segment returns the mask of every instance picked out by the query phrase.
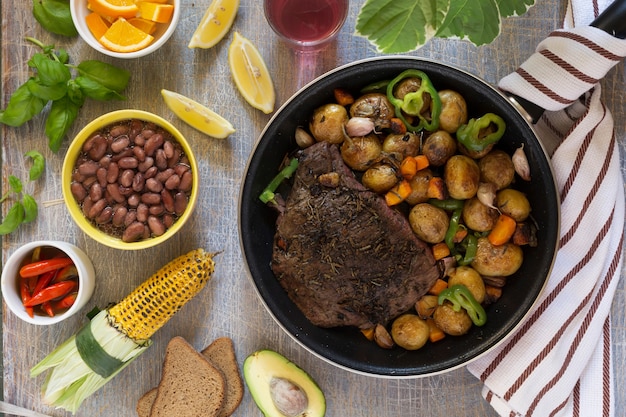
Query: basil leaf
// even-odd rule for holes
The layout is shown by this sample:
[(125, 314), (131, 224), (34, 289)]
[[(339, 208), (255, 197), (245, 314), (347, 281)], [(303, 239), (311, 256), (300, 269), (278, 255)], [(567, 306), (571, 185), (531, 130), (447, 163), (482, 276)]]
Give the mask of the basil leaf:
[(66, 82), (71, 79), (71, 71), (62, 63), (51, 59), (41, 53), (37, 53), (28, 61), (28, 65), (37, 69), (39, 81), (44, 85), (51, 86)]
[(74, 80), (80, 87), (83, 93), (88, 97), (97, 100), (105, 101), (110, 100), (123, 100), (126, 98), (120, 94), (116, 91), (110, 89), (98, 82), (88, 77), (78, 76)]
[(0, 112), (0, 123), (15, 127), (20, 126), (31, 119), (36, 115), (39, 114), (47, 102), (32, 94), (29, 90), (27, 84), (22, 84), (13, 94), (10, 99), (6, 109)]
[(0, 235), (5, 235), (10, 233), (17, 229), (22, 222), (24, 218), (24, 208), (21, 202), (16, 202), (9, 210), (3, 221), (0, 225)]
[(126, 88), (130, 78), (130, 72), (121, 68), (111, 65), (107, 63), (95, 60), (88, 60), (80, 63), (76, 68), (80, 74), (98, 83), (107, 88), (120, 93)]
[(37, 79), (31, 78), (25, 83), (30, 91), (34, 96), (38, 97), (47, 102), (51, 100), (57, 100), (66, 95), (67, 91), (67, 87), (66, 83), (61, 83), (54, 85), (50, 85), (50, 86), (39, 83)]
[(61, 63), (66, 64), (69, 62), (69, 55), (67, 51), (65, 49), (61, 48), (59, 49), (58, 49), (56, 54), (58, 58)]
[(32, 150), (25, 153), (25, 157), (29, 157), (32, 159), (33, 163), (29, 171), (29, 180), (34, 181), (38, 179), (43, 175), (45, 168), (45, 159), (42, 154), (36, 151)]
[(35, 18), (41, 25), (45, 29), (53, 33), (65, 36), (72, 37), (79, 35), (72, 20), (68, 1), (60, 0), (33, 0), (33, 7), (32, 11)]
[(67, 91), (68, 98), (75, 104), (80, 107), (84, 104), (85, 96), (80, 87), (74, 80), (70, 80), (67, 85), (68, 88)]
[(38, 213), (38, 206), (34, 198), (28, 194), (24, 194), (22, 200), (24, 211), (24, 217), (22, 221), (23, 223), (27, 223), (33, 221), (37, 217)]
[(22, 190), (22, 184), (21, 180), (13, 175), (9, 175), (8, 179), (10, 188), (14, 193), (20, 193)]
[(81, 107), (73, 103), (69, 98), (65, 97), (52, 103), (49, 114), (46, 119), (45, 128), (45, 133), (49, 140), (49, 148), (54, 152), (58, 151), (67, 132), (70, 128), (77, 116), (80, 108)]

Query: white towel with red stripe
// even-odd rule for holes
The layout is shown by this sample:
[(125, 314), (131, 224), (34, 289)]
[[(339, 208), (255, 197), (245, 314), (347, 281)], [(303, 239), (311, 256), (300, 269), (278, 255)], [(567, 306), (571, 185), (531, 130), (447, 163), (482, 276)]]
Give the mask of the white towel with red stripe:
[(611, 343), (611, 304), (622, 268), (625, 199), (618, 144), (626, 138), (616, 138), (612, 116), (601, 100), (600, 79), (626, 56), (626, 40), (620, 40), (588, 25), (609, 3), (574, 1), (569, 4), (564, 27), (572, 28), (555, 31), (539, 45), (535, 53), (514, 72), (501, 80), (499, 87), (548, 109), (536, 125), (538, 136), (559, 143), (552, 160), (561, 201), (560, 243), (554, 267), (545, 289), (528, 317), (515, 332), (495, 349), (467, 366), (468, 370), (484, 383), (483, 396), (501, 416), (551, 416), (610, 417), (615, 415), (615, 406)]

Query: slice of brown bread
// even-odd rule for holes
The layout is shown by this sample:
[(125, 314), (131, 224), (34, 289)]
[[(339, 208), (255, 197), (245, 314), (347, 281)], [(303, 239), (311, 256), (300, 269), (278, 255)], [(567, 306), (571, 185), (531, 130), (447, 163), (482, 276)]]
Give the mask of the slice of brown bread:
[(225, 398), (225, 380), (223, 374), (209, 362), (206, 358), (198, 352), (182, 337), (177, 336), (171, 339), (167, 347), (163, 366), (162, 377), (158, 387), (157, 394), (151, 409), (150, 417), (194, 417), (198, 416), (209, 417), (217, 417), (221, 411)]
[(244, 393), (244, 387), (236, 357), (233, 343), (231, 339), (227, 337), (220, 337), (213, 342), (201, 352), (208, 360), (224, 374), (226, 382), (226, 389), (225, 402), (222, 410), (218, 417), (228, 417), (234, 412), (241, 403)]
[(139, 417), (150, 417), (151, 409), (157, 394), (158, 389), (155, 387), (147, 392), (141, 397), (139, 399), (137, 403), (136, 410)]

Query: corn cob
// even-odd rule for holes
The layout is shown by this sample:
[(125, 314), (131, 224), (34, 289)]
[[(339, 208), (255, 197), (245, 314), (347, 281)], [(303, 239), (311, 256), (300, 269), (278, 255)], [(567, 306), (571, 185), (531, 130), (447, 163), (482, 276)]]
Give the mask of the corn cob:
[(65, 409), (75, 414), (83, 400), (103, 386), (151, 345), (150, 337), (206, 285), (214, 270), (214, 262), (211, 255), (202, 249), (197, 249), (175, 259), (164, 266), (119, 303), (108, 309), (100, 312), (80, 330), (31, 369), (31, 376), (36, 376), (49, 369), (50, 371), (42, 388), (43, 399), (47, 404)]
[(201, 290), (207, 282), (214, 270), (214, 263), (210, 255), (201, 249), (197, 249), (173, 260), (158, 271), (120, 302), (109, 309), (109, 314), (115, 327), (129, 337), (135, 340), (147, 340), (172, 317), (178, 310)]

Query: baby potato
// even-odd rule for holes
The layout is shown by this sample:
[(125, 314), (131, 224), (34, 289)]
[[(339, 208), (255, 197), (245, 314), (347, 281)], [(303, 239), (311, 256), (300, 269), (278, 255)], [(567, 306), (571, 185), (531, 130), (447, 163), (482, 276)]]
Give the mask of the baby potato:
[(509, 276), (516, 272), (522, 264), (523, 260), (523, 252), (521, 248), (515, 244), (509, 243), (498, 246), (493, 246), (486, 237), (482, 237), (478, 239), (476, 255), (471, 265), (481, 276)]
[(428, 189), (430, 180), (434, 176), (432, 171), (429, 169), (423, 169), (418, 171), (409, 182), (411, 186), (411, 192), (405, 200), (409, 205), (415, 205), (419, 203), (423, 203), (429, 201)]
[(382, 151), (387, 154), (395, 156), (398, 161), (402, 160), (407, 156), (414, 156), (418, 154), (420, 147), (420, 137), (416, 134), (412, 132), (408, 132), (403, 134), (388, 134), (383, 141), (382, 147)]
[(501, 150), (493, 150), (478, 161), (480, 172), (481, 182), (492, 183), (496, 186), (497, 190), (503, 189), (509, 186), (514, 180), (515, 170), (511, 157), (505, 152)]
[(343, 142), (345, 137), (344, 126), (348, 119), (348, 114), (346, 108), (340, 105), (332, 103), (321, 106), (314, 110), (312, 118), (309, 124), (311, 133), (318, 142), (325, 141), (331, 143), (338, 144)]
[(426, 321), (413, 314), (407, 313), (400, 316), (393, 321), (391, 329), (391, 336), (394, 342), (399, 346), (408, 350), (416, 350), (424, 346), (428, 340), (429, 336), (429, 327)]
[(469, 266), (458, 266), (449, 273), (448, 286), (451, 287), (455, 285), (463, 285), (469, 290), (477, 302), (481, 303), (484, 301), (486, 293), (484, 281), (478, 272)]
[(527, 219), (530, 214), (531, 209), (530, 204), (526, 196), (518, 190), (508, 188), (498, 192), (496, 195), (496, 205), (502, 213), (506, 214), (511, 217), (517, 222), (522, 222)]
[(444, 130), (438, 130), (427, 137), (424, 143), (422, 152), (427, 157), (430, 164), (434, 166), (443, 166), (448, 160), (451, 157), (456, 153), (457, 148), (455, 139), (449, 133)]
[(477, 192), (480, 180), (480, 171), (476, 162), (472, 159), (464, 155), (453, 155), (444, 166), (444, 180), (450, 197), (457, 199), (463, 200), (471, 198), (475, 196)]
[(388, 191), (398, 182), (397, 170), (388, 164), (384, 164), (377, 164), (367, 169), (364, 173), (361, 180), (364, 186), (377, 193), (384, 193)]
[(461, 308), (459, 311), (455, 311), (451, 303), (446, 300), (444, 303), (436, 308), (433, 317), (435, 324), (445, 333), (454, 336), (459, 336), (468, 332), (473, 324), (471, 319), (465, 310)]
[(444, 240), (449, 224), (449, 219), (447, 214), (444, 210), (427, 203), (421, 203), (414, 206), (409, 213), (409, 222), (414, 233), (422, 240), (432, 244), (441, 242)]
[(488, 207), (482, 203), (475, 197), (465, 201), (462, 212), (463, 223), (472, 230), (479, 232), (487, 232), (493, 228), (498, 218), (499, 214), (495, 209)]
[(467, 105), (465, 100), (461, 94), (453, 90), (446, 89), (438, 92), (442, 105), (442, 109), (439, 118), (439, 127), (449, 133), (455, 133), (461, 125), (467, 123), (468, 118)]

